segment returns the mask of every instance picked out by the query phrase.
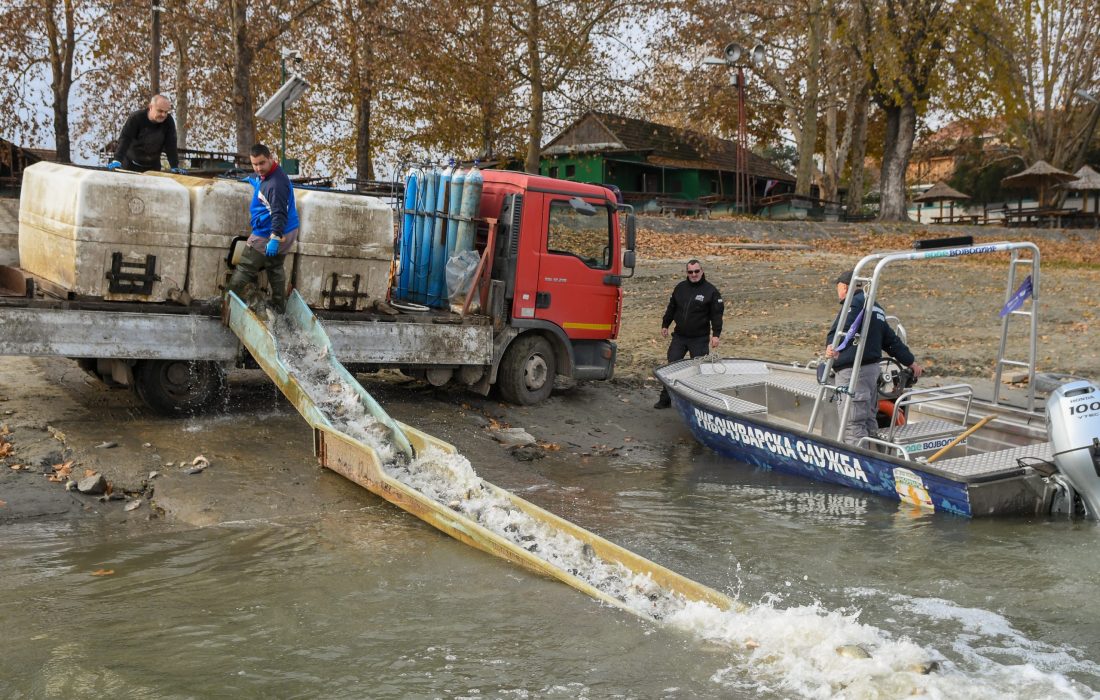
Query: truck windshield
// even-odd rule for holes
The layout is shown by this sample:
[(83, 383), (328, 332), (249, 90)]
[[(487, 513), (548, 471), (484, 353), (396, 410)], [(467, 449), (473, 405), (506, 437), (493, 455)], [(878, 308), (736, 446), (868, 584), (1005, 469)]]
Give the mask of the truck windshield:
[(612, 229), (610, 215), (604, 208), (597, 208), (597, 215), (585, 215), (575, 210), (568, 202), (560, 201), (551, 203), (547, 244), (547, 250), (551, 253), (577, 257), (590, 268), (605, 270), (611, 268), (611, 253)]

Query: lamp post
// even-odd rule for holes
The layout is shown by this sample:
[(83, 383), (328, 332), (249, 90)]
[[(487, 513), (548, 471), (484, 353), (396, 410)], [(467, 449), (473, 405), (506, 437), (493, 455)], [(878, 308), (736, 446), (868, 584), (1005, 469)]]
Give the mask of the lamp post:
[(150, 69), (150, 88), (153, 95), (160, 93), (160, 60), (161, 46), (160, 13), (164, 12), (166, 8), (161, 5), (160, 0), (151, 0)]
[(703, 65), (725, 65), (737, 70), (730, 75), (730, 83), (736, 88), (737, 96), (738, 123), (736, 145), (735, 201), (741, 210), (750, 213), (752, 209), (753, 191), (751, 180), (748, 170), (748, 143), (746, 123), (745, 92), (745, 79), (744, 66), (749, 65), (758, 68), (763, 65), (767, 51), (762, 43), (758, 43), (746, 54), (746, 49), (736, 42), (732, 42), (726, 45), (722, 57), (708, 57), (703, 60)]
[[(301, 64), (302, 60), (301, 53), (297, 50), (283, 48), (280, 53), (281, 59), (281, 76), (280, 85), (285, 84), (287, 79), (287, 60), (292, 59), (295, 65)], [(286, 163), (286, 107), (285, 102), (280, 105), (280, 129), (281, 135), (279, 157), (280, 166), (285, 170), (287, 166)]]

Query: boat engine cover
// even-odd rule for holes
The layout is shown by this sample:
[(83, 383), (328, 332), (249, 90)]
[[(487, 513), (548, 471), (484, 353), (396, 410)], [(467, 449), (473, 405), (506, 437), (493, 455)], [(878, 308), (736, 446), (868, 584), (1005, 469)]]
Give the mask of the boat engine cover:
[(1059, 470), (1081, 497), (1089, 519), (1100, 520), (1100, 388), (1088, 381), (1076, 381), (1059, 386), (1047, 399), (1047, 412), (1050, 438), (1054, 454), (1054, 461)]

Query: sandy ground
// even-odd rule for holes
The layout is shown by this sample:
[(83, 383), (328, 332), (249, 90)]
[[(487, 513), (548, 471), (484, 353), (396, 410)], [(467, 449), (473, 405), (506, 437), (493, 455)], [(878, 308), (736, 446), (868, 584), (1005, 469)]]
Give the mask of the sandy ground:
[[(663, 363), (667, 342), (659, 336), (659, 322), (672, 286), (681, 279), (686, 258), (700, 257), (708, 278), (723, 292), (727, 309), (721, 354), (804, 362), (816, 357), (837, 307), (833, 278), (869, 249), (905, 247), (919, 232), (878, 233), (875, 242), (856, 229), (785, 234), (768, 241), (779, 248), (764, 250), (739, 248), (746, 238), (710, 230), (689, 235), (641, 231), (639, 268), (626, 284), (617, 376), (612, 382), (564, 383), (547, 402), (535, 407), (515, 407), (460, 391), (433, 389), (393, 373), (363, 376), (363, 383), (395, 417), (454, 443), (486, 477), (512, 489), (548, 475), (564, 462), (599, 465), (615, 458), (642, 465), (660, 465), (691, 445), (691, 437), (671, 412), (651, 409), (658, 391), (651, 370)], [(220, 415), (174, 421), (153, 416), (127, 391), (109, 390), (63, 358), (0, 357), (0, 524), (44, 518), (98, 516), (126, 527), (200, 526), (230, 520), (290, 515), (359, 506), (372, 496), (315, 465), (310, 430), (260, 373), (235, 372), (230, 406)], [(989, 378), (1000, 334), (999, 311), (1007, 283), (1005, 267), (967, 259), (899, 268), (888, 276), (880, 298), (906, 328), (910, 345), (932, 376), (921, 382), (932, 383), (956, 376)], [(1100, 287), (1100, 249), (1095, 238), (1047, 234), (1039, 241), (1043, 254), (1039, 370), (1100, 378), (1100, 336), (1097, 315)], [(516, 453), (496, 442), (490, 433), (495, 426), (525, 427), (542, 446)], [(116, 500), (66, 490), (59, 468), (75, 480), (96, 472), (104, 475)], [(1016, 326), (1009, 354), (1023, 358), (1025, 328)], [(211, 465), (200, 473), (190, 473), (199, 454)]]

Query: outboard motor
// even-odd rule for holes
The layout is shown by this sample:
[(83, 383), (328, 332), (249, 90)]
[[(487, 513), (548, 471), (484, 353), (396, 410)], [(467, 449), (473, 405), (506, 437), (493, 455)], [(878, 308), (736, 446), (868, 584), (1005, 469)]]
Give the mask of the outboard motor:
[[(1047, 399), (1048, 430), (1053, 450), (1053, 460), (1060, 473), (1061, 481), (1075, 492), (1084, 508), (1086, 517), (1100, 521), (1100, 388), (1088, 381), (1076, 381), (1059, 386)], [(1076, 498), (1070, 492), (1068, 504), (1071, 515), (1075, 510)]]

